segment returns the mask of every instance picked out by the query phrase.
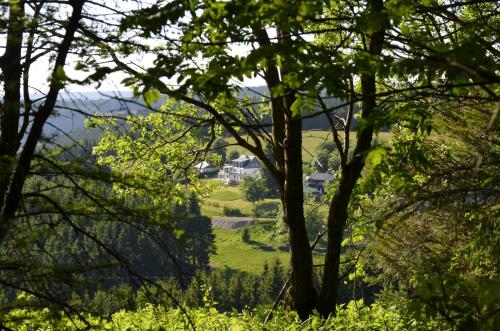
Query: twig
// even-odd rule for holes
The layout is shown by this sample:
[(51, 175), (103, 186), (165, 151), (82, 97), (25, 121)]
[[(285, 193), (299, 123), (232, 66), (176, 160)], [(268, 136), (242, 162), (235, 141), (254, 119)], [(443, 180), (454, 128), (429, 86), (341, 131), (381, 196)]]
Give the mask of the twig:
[(279, 302), (282, 298), (286, 290), (289, 286), (291, 281), (291, 277), (292, 273), (290, 273), (286, 281), (275, 300), (271, 309), (266, 318), (264, 322), (266, 324), (270, 321), (273, 316), (273, 313), (276, 308), (277, 307)]

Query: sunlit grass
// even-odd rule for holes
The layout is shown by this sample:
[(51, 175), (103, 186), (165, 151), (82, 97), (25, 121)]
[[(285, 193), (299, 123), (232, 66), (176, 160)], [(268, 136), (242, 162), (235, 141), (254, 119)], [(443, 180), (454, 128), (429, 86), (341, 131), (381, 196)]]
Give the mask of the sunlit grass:
[[(239, 184), (235, 186), (225, 185), (223, 182), (216, 179), (211, 180), (205, 180), (204, 184), (213, 185), (215, 189), (212, 195), (201, 200), (201, 204), (202, 214), (209, 217), (220, 216), (224, 216), (224, 208), (238, 209), (243, 216), (249, 217), (253, 215), (252, 211), (254, 206), (251, 202), (244, 200)], [(279, 199), (266, 199), (261, 202), (279, 202)]]
[[(213, 229), (216, 236), (216, 255), (211, 256), (210, 261), (213, 267), (220, 268), (227, 267), (244, 271), (255, 273), (261, 272), (266, 261), (270, 263), (275, 259), (278, 258), (287, 269), (290, 262), (290, 255), (288, 251), (282, 251), (277, 248), (287, 244), (286, 240), (279, 240), (272, 237), (272, 229), (276, 220), (260, 220), (253, 226), (249, 227), (250, 239), (250, 243), (246, 243), (242, 241), (242, 234), (245, 228), (235, 229)], [(314, 254), (315, 263), (320, 264), (325, 256), (321, 254)], [(260, 244), (271, 246), (273, 250), (266, 250), (259, 247)]]
[(241, 199), (241, 193), (228, 190), (222, 190), (218, 192), (217, 192), (210, 197), (210, 199), (220, 201), (232, 201), (236, 200)]
[[(333, 138), (331, 131), (315, 130), (310, 130), (308, 131), (303, 131), (303, 137), (302, 156), (303, 162), (310, 162), (315, 156), (316, 151), (319, 146), (327, 141), (332, 142)], [(374, 138), (381, 141), (389, 141), (392, 137), (394, 135), (390, 132), (379, 132)], [(233, 151), (237, 151), (241, 154), (251, 154), (243, 148), (239, 146), (227, 146), (227, 156)], [(356, 132), (352, 131), (350, 134), (350, 143), (352, 147), (356, 141)], [(230, 144), (234, 144), (235, 142), (234, 138), (227, 138), (226, 141)], [(343, 142), (344, 137), (343, 133), (339, 132), (339, 136)]]

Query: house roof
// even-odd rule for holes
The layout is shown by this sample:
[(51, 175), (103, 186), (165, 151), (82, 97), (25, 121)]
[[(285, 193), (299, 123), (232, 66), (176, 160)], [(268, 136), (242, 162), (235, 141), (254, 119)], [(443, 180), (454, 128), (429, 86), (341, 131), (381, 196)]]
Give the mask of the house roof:
[(211, 167), (213, 166), (209, 163), (205, 161), (203, 161), (199, 163), (194, 166), (196, 168), (201, 170), (202, 169)]
[(238, 157), (238, 158), (231, 160), (234, 162), (242, 162), (252, 160), (256, 157), (255, 156), (251, 156), (243, 155), (243, 154)]
[(326, 181), (332, 181), (334, 178), (335, 177), (331, 174), (327, 173), (313, 173), (306, 177), (306, 180)]

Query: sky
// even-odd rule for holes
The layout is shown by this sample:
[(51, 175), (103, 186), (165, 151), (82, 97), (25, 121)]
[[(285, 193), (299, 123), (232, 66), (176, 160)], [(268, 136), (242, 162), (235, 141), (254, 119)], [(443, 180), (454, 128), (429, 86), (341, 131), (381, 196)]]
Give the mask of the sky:
[[(129, 87), (126, 86), (121, 82), (128, 76), (123, 73), (115, 73), (110, 75), (107, 79), (103, 80), (100, 85), (94, 84), (87, 85), (73, 84), (68, 83), (66, 86), (66, 91), (73, 93), (81, 92), (86, 93), (98, 91), (130, 91)], [(48, 83), (52, 69), (49, 63), (49, 57), (45, 56), (40, 58), (32, 65), (30, 75), (30, 81), (31, 93), (34, 95), (47, 92), (50, 83)], [(137, 2), (132, 0), (109, 0), (102, 3), (104, 7), (89, 7), (87, 15), (90, 11), (94, 18), (105, 20), (115, 21), (119, 18), (109, 8), (113, 7), (119, 11), (126, 12), (139, 8)], [(66, 75), (73, 79), (80, 80), (85, 77), (85, 73), (75, 70), (75, 66), (77, 62), (77, 57), (73, 55), (68, 57), (65, 68)], [(255, 77), (251, 78), (246, 78), (242, 81), (235, 81), (236, 84), (243, 86), (261, 86), (265, 84), (264, 80), (260, 77)], [(236, 44), (232, 46), (232, 54), (241, 56), (247, 54), (251, 49), (249, 45)], [(146, 67), (153, 66), (154, 55), (146, 55), (142, 57), (133, 59), (135, 63), (139, 63)], [(58, 10), (57, 15), (60, 15), (62, 20), (66, 19), (69, 12), (69, 7), (62, 5)], [(6, 34), (0, 36), (0, 57), (5, 45)], [(147, 6), (156, 1), (148, 0), (143, 0), (143, 4)], [(274, 29), (268, 29), (271, 38), (276, 36)], [(27, 4), (27, 16), (32, 14)], [(8, 13), (1, 15), (7, 17)]]
[[(124, 73), (113, 73), (98, 86), (95, 84), (88, 85), (72, 84), (68, 84), (65, 89), (70, 92), (92, 92), (97, 90), (102, 91), (129, 91), (130, 89), (121, 82), (128, 76)], [(32, 92), (36, 94), (36, 90), (47, 91), (48, 87), (48, 80), (50, 76), (51, 70), (47, 57), (38, 61), (32, 66), (32, 70), (30, 76), (30, 85), (33, 87)], [(82, 79), (85, 77), (85, 73), (75, 70), (74, 68), (76, 64), (77, 58), (73, 56), (68, 58), (65, 69), (66, 75), (73, 79)], [(264, 80), (260, 77), (255, 77), (251, 78), (245, 78), (244, 81), (237, 81), (238, 85), (245, 86), (260, 86), (264, 84)], [(151, 56), (136, 59), (135, 61), (146, 66), (151, 66), (155, 57)], [(240, 54), (246, 54), (251, 48), (237, 45), (232, 52)]]
[[(50, 65), (48, 55), (40, 58), (32, 64), (29, 77), (30, 81), (30, 94), (35, 95), (47, 92), (49, 85), (49, 81), (52, 70)], [(95, 84), (88, 85), (72, 84), (66, 84), (66, 90), (72, 93), (79, 92), (87, 93), (97, 91), (129, 91), (130, 89), (122, 83), (123, 79), (127, 77), (125, 73), (113, 73), (98, 86)], [(99, 8), (93, 7), (88, 11), (97, 19), (110, 20), (116, 20), (116, 16), (111, 16), (113, 15), (106, 6), (117, 8), (121, 11), (130, 11), (137, 8), (138, 4), (134, 1), (120, 0), (110, 0), (102, 3), (104, 6)], [(77, 62), (77, 57), (70, 55), (66, 61), (65, 72), (68, 77), (75, 79), (84, 79), (85, 73), (74, 69)], [(139, 58), (134, 58), (134, 62), (143, 65), (146, 67), (153, 65), (154, 55), (147, 55)], [(248, 86), (259, 86), (265, 83), (259, 76), (255, 78), (247, 79), (237, 84)], [(235, 54), (242, 55), (246, 53), (251, 49), (247, 46), (235, 45), (232, 52)], [(69, 7), (62, 5), (58, 10), (57, 15), (59, 15), (65, 20), (69, 11)], [(6, 38), (6, 34), (0, 35), (0, 57), (5, 49)], [(26, 6), (26, 12), (28, 16), (34, 13), (27, 4)], [(147, 5), (152, 2), (147, 0), (142, 3)], [(7, 17), (8, 11), (1, 15)]]

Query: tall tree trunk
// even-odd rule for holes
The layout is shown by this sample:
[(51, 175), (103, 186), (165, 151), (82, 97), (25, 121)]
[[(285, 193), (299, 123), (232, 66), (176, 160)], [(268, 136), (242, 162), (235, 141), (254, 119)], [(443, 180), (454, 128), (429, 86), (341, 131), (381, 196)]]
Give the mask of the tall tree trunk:
[(282, 199), (284, 210), (284, 219), (288, 227), (291, 252), (291, 263), (292, 267), (291, 282), (291, 292), (293, 308), (298, 312), (299, 316), (303, 319), (307, 318), (312, 312), (316, 305), (317, 295), (313, 280), (313, 260), (306, 228), (305, 221), (303, 203), (304, 198), (303, 187), (302, 156), (302, 127), (300, 117), (292, 118), (291, 112), (287, 110), (287, 115), (285, 149), (285, 177), (284, 194)]
[[(323, 316), (336, 315), (337, 296), (340, 282), (339, 271), (343, 235), (348, 216), (347, 210), (352, 192), (364, 166), (364, 159), (366, 154), (369, 150), (371, 145), (373, 133), (373, 126), (370, 124), (361, 129), (357, 138), (357, 142), (352, 160), (347, 164), (342, 169), (340, 182), (332, 200), (330, 206), (328, 218), (328, 240), (324, 271), (323, 280), (318, 302), (318, 310)], [(376, 89), (375, 74), (361, 74), (362, 100), (362, 119), (368, 119), (376, 109)], [(384, 39), (385, 28), (381, 26), (378, 30), (371, 35), (368, 50), (371, 55), (380, 55), (382, 50)], [(383, 0), (370, 0), (368, 3), (371, 11), (380, 13), (383, 9)]]
[[(291, 266), (292, 270), (291, 277), (290, 297), (287, 301), (290, 309), (295, 309), (301, 318), (307, 318), (312, 312), (316, 305), (317, 295), (313, 280), (313, 260), (305, 223), (303, 203), (304, 198), (303, 187), (302, 154), (302, 122), (300, 116), (292, 116), (291, 107), (295, 99), (294, 91), (287, 89), (284, 96), (272, 97), (274, 88), (282, 84), (281, 78), (286, 74), (286, 66), (279, 68), (271, 64), (264, 71), (264, 77), (271, 96), (271, 102), (273, 126), (272, 130), (274, 155), (277, 170), (273, 174), (279, 186), (281, 200), (284, 213), (284, 221), (288, 227), (291, 256)], [(260, 43), (264, 45), (271, 45), (267, 31), (261, 27), (254, 27), (254, 32)], [(278, 42), (283, 43), (290, 42), (290, 35), (277, 28)]]
[[(20, 112), (20, 98), (22, 67), (21, 63), (25, 12), (24, 11), (24, 1), (9, 1), (9, 14), (7, 38), (5, 51), (0, 60), (0, 68), (2, 72), (2, 79), (4, 87), (3, 103), (0, 107), (0, 212), (2, 209), (9, 182), (15, 165), (15, 157), (19, 140), (18, 131)], [(4, 226), (0, 223), (0, 228)]]
[(59, 46), (52, 73), (49, 91), (43, 104), (35, 114), (32, 125), (27, 138), (15, 167), (15, 170), (10, 181), (8, 190), (0, 217), (0, 244), (2, 243), (11, 225), (12, 220), (19, 206), (22, 196), (22, 192), (35, 151), (38, 142), (42, 134), (44, 124), (52, 113), (56, 103), (59, 91), (64, 87), (64, 79), (61, 75), (77, 29), (82, 15), (84, 0), (74, 0), (70, 2), (73, 7), (72, 14), (68, 22), (63, 40)]
[[(328, 238), (327, 251), (325, 259), (325, 265), (321, 291), (318, 304), (318, 310), (323, 316), (336, 315), (336, 310), (338, 290), (341, 280), (339, 276), (340, 259), (342, 246), (343, 235), (348, 216), (347, 211), (351, 195), (357, 180), (360, 176), (363, 165), (362, 155), (356, 157), (357, 161), (349, 163), (344, 171), (342, 171), (342, 177), (330, 205), (327, 224), (328, 226)], [(369, 130), (366, 135), (365, 143), (371, 143), (371, 135), (374, 130)]]

